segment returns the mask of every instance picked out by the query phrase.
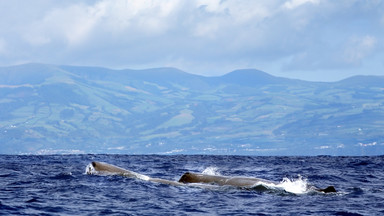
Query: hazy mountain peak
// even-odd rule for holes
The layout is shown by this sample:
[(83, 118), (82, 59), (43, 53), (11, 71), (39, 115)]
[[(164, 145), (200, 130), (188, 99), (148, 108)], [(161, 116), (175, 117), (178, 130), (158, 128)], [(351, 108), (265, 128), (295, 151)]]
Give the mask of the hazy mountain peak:
[(48, 78), (52, 76), (56, 73), (61, 73), (59, 69), (55, 66), (44, 64), (33, 63), (24, 64), (20, 65), (5, 67), (0, 67), (0, 84), (6, 85), (10, 85), (33, 84), (39, 84), (44, 82)]
[(233, 83), (235, 84), (249, 86), (258, 85), (277, 84), (281, 84), (292, 81), (291, 79), (276, 77), (269, 74), (265, 72), (255, 69), (239, 69), (222, 76), (221, 78), (227, 82)]
[(375, 87), (384, 87), (384, 76), (370, 76), (362, 75), (358, 75), (356, 76), (350, 77), (342, 80), (336, 83), (347, 86), (356, 86)]

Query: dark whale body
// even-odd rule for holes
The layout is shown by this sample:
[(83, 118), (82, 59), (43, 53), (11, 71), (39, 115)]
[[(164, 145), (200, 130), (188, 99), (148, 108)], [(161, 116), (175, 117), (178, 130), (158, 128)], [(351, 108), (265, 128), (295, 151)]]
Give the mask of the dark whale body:
[[(279, 183), (263, 179), (250, 177), (232, 177), (224, 176), (210, 175), (202, 174), (187, 172), (179, 179), (179, 182), (186, 183), (203, 183), (214, 184), (222, 186), (228, 185), (237, 187), (248, 188), (252, 187), (256, 185), (263, 184), (276, 185)], [(330, 186), (324, 189), (321, 189), (313, 187), (314, 190), (321, 192), (327, 193), (332, 192), (336, 192), (336, 189), (332, 186)]]
[(251, 187), (258, 184), (262, 183), (269, 184), (276, 184), (278, 183), (258, 178), (246, 177), (233, 177), (223, 176), (211, 175), (186, 172), (179, 180), (179, 182), (186, 183), (201, 183), (216, 184), (220, 186), (229, 185), (239, 187)]
[[(96, 173), (101, 174), (108, 174), (121, 175), (127, 177), (133, 178), (137, 178), (142, 180), (155, 182), (177, 186), (183, 186), (188, 185), (196, 187), (209, 188), (213, 185), (224, 186), (232, 186), (242, 188), (251, 188), (254, 186), (262, 184), (276, 185), (279, 183), (263, 179), (250, 177), (234, 177), (202, 174), (187, 172), (182, 175), (178, 182), (174, 181), (157, 178), (154, 178), (131, 171), (109, 164), (101, 162), (93, 162), (87, 167), (86, 174), (92, 174)], [(331, 192), (336, 192), (336, 190), (332, 185), (324, 189), (314, 188), (313, 189), (320, 192), (328, 193)], [(199, 184), (192, 184), (197, 183)]]
[(101, 162), (93, 162), (91, 163), (92, 167), (88, 168), (91, 170), (86, 170), (87, 174), (93, 174), (92, 169), (98, 173), (105, 174), (114, 174), (121, 175), (127, 177), (133, 178), (137, 178), (142, 180), (155, 182), (172, 185), (179, 186), (184, 184), (175, 181), (165, 180), (167, 179), (154, 178), (131, 171), (122, 168), (109, 164)]

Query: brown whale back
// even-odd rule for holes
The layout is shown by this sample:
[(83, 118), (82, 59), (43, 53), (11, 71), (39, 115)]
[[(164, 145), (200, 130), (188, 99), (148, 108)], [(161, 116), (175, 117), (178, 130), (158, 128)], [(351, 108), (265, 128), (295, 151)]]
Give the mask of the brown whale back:
[(179, 182), (186, 183), (213, 183), (221, 185), (223, 185), (226, 180), (228, 180), (228, 178), (227, 177), (208, 175), (194, 173), (186, 172), (179, 180)]
[(127, 170), (113, 165), (101, 162), (92, 162), (92, 165), (96, 171), (101, 172), (119, 173), (121, 174), (125, 173), (129, 173), (130, 171)]
[(186, 183), (203, 183), (216, 184), (221, 186), (226, 185), (240, 187), (251, 187), (258, 184), (263, 183), (273, 184), (275, 183), (266, 180), (258, 179), (260, 178), (240, 177), (230, 177), (224, 176), (210, 175), (193, 173), (187, 172), (179, 179), (179, 182)]
[[(224, 176), (210, 175), (187, 172), (179, 179), (179, 182), (187, 184), (188, 183), (202, 183), (213, 184), (221, 186), (228, 185), (228, 186), (243, 187), (251, 187), (256, 186), (260, 184), (270, 184), (275, 185), (279, 184), (277, 182), (269, 181), (264, 179), (249, 177), (232, 177)], [(335, 188), (332, 186), (323, 189), (314, 187), (312, 188), (315, 190), (321, 192), (328, 193), (337, 192)]]
[(93, 162), (91, 163), (95, 170), (102, 173), (109, 173), (122, 175), (128, 177), (132, 177), (154, 182), (166, 184), (177, 186), (183, 185), (183, 184), (178, 182), (164, 179), (156, 178), (151, 178), (147, 176), (140, 174), (109, 164), (101, 162)]

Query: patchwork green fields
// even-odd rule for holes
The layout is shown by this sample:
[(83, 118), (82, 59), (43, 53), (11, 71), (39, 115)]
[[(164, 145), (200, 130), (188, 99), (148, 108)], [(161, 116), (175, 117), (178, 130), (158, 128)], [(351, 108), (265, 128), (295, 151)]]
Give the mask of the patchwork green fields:
[(375, 155), (384, 153), (384, 76), (359, 76), (332, 83), (318, 83), (274, 77), (258, 70), (239, 70), (220, 77), (206, 77), (189, 74), (173, 68), (163, 68), (143, 70), (113, 70), (102, 68), (61, 66), (37, 64), (29, 64), (17, 66), (0, 68), (0, 153), (5, 154), (107, 153), (132, 154), (218, 154), (263, 155)]

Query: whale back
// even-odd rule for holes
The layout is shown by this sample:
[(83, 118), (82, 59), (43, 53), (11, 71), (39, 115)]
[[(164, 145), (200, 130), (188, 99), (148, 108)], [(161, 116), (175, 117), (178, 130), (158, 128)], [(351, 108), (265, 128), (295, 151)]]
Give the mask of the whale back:
[(317, 189), (317, 191), (326, 193), (330, 193), (337, 192), (334, 186), (328, 186), (327, 188), (321, 189)]
[(201, 174), (195, 173), (187, 172), (183, 174), (179, 180), (179, 182), (186, 183), (212, 183), (220, 185), (223, 185), (228, 179), (227, 177), (210, 175)]
[(91, 163), (93, 167), (97, 172), (101, 172), (116, 173), (122, 174), (130, 172), (130, 171), (127, 170), (113, 165), (101, 162), (93, 162)]
[(202, 183), (215, 184), (220, 186), (229, 185), (227, 186), (244, 187), (251, 187), (262, 183), (267, 184), (276, 184), (273, 182), (258, 178), (244, 177), (230, 177), (226, 176), (210, 175), (202, 174), (187, 172), (179, 179), (179, 182), (186, 183)]
[(95, 162), (95, 161), (91, 163), (91, 164), (94, 170), (98, 173), (102, 174), (106, 174), (121, 175), (126, 177), (142, 179), (142, 180), (146, 180), (146, 181), (150, 179), (150, 177), (131, 171), (124, 169), (120, 167), (109, 164), (102, 162)]

